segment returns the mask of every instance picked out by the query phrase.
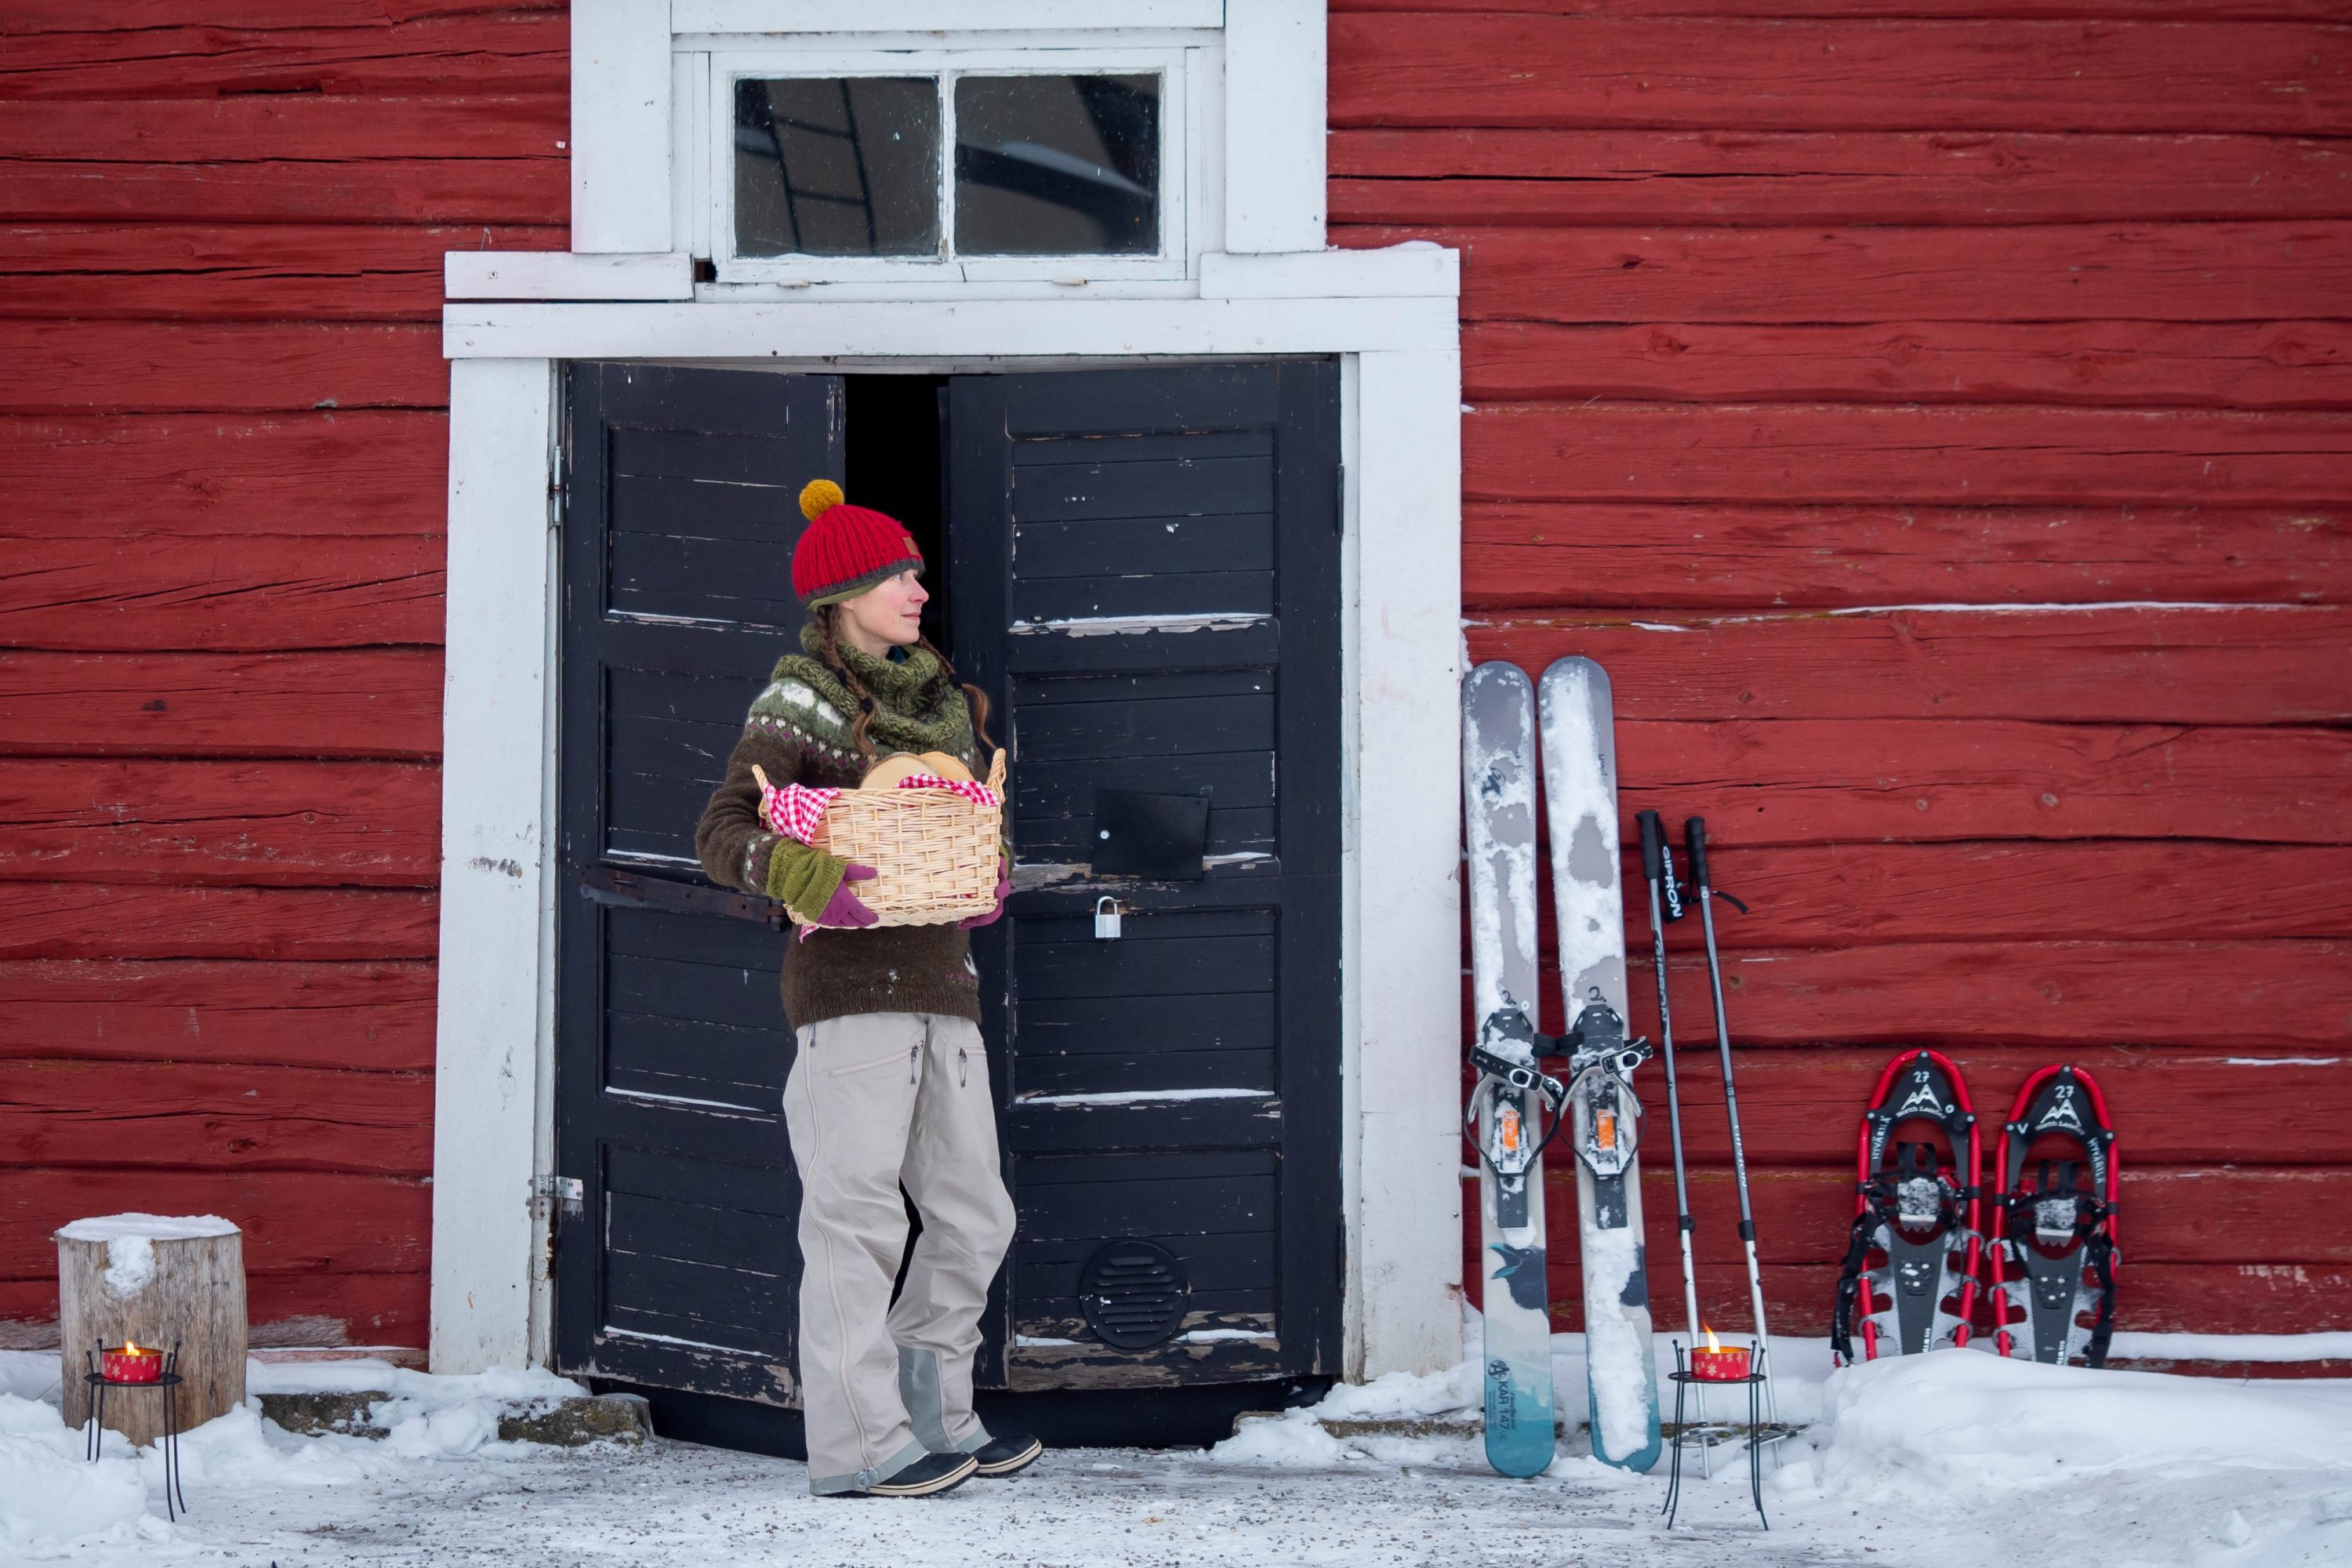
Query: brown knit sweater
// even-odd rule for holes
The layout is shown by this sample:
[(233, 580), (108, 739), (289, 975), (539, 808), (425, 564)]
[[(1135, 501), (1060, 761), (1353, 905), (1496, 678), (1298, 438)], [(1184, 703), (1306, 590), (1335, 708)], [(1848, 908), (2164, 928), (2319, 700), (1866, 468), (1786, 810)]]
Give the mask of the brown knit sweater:
[[(858, 702), (818, 656), (823, 641), (812, 626), (802, 634), (805, 652), (781, 658), (751, 712), (697, 827), (697, 851), (707, 875), (723, 885), (780, 900), (805, 919), (817, 915), (841, 883), (845, 861), (772, 832), (759, 817), (761, 790), (751, 770), (756, 763), (778, 786), (792, 781), (813, 787), (856, 787), (870, 763), (856, 747), (851, 728)], [(978, 978), (964, 930), (949, 924), (854, 930), (819, 928), (788, 943), (781, 981), (784, 1011), (795, 1027), (839, 1016), (878, 1012), (928, 1012), (979, 1020)], [(844, 647), (839, 653), (876, 703), (867, 739), (878, 752), (944, 750), (982, 772), (967, 700), (930, 653), (915, 647), (881, 660)]]

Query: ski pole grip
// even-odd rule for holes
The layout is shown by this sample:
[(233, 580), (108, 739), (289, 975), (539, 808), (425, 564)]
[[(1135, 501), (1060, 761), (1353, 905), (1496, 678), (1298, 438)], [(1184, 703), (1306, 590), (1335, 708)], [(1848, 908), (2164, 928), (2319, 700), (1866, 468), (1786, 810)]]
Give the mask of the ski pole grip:
[(1687, 819), (1685, 825), (1685, 849), (1695, 884), (1703, 888), (1710, 885), (1706, 866), (1705, 825), (1702, 817), (1694, 816)]
[(1644, 810), (1637, 813), (1637, 816), (1645, 879), (1654, 882), (1662, 879), (1664, 873), (1664, 841), (1661, 819), (1655, 810)]

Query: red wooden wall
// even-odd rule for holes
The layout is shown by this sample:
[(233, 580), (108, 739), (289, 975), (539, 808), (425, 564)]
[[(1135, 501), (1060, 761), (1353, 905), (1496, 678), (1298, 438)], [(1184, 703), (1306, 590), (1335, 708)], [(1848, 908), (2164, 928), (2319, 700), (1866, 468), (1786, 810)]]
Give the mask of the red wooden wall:
[(38, 1343), (56, 1310), (51, 1227), (76, 1215), (125, 1209), (219, 1213), (245, 1225), (258, 1341), (423, 1344), (426, 1327), (446, 380), (437, 338), (443, 252), (473, 245), (561, 248), (567, 241), (567, 19), (551, 0), (13, 0), (0, 18), (0, 1338)]
[[(2096, 1069), (2126, 1138), (2124, 1327), (2226, 1331), (2352, 1328), (2352, 5), (2343, 0), (1336, 0), (1331, 30), (1331, 216), (1343, 245), (1433, 237), (1465, 252), (1465, 613), (1474, 658), (1596, 656), (1614, 672), (1625, 808), (1710, 818), (1718, 879), (1755, 906), (1722, 923), (1769, 1288), (1788, 1329), (1825, 1331), (1861, 1100), (1895, 1047), (1930, 1043), (1956, 1053), (1990, 1123), (2034, 1065), (2065, 1058)], [(1702, 1282), (1711, 1312), (1747, 1324), (1696, 921), (1675, 929), (1674, 984), (1696, 1141)], [(1661, 1324), (1681, 1325), (1664, 1116), (1650, 1119), (1647, 1207)], [(1576, 1302), (1573, 1224), (1554, 1237), (1554, 1299)], [(1655, 1034), (1648, 965), (1636, 960), (1636, 1026)]]
[[(1475, 658), (1595, 654), (1616, 673), (1627, 804), (1711, 817), (1724, 880), (1757, 906), (1725, 927), (1772, 1288), (1789, 1326), (1819, 1331), (1846, 1204), (1841, 1167), (1869, 1075), (1897, 1045), (1953, 1049), (1993, 1115), (2032, 1064), (2065, 1054), (2103, 1074), (2128, 1138), (2126, 1327), (2352, 1328), (2352, 1100), (2336, 1057), (2352, 1029), (2352, 664), (2343, 606), (2352, 582), (2352, 0), (1339, 0), (1332, 20), (1332, 218), (1341, 244), (1436, 237), (1465, 251), (1466, 610)], [(35, 1338), (55, 1310), (48, 1229), (73, 1215), (131, 1207), (224, 1213), (246, 1225), (263, 1338), (420, 1344), (425, 1335), (446, 382), (435, 325), (445, 249), (563, 245), (566, 24), (554, 0), (15, 0), (0, 27), (0, 1337)], [(1737, 1281), (1711, 1069), (1688, 1059), (1709, 1294), (1722, 1310)], [(1708, 1046), (1702, 984), (1676, 968), (1685, 1040)], [(1671, 1259), (1663, 1159), (1653, 1159), (1653, 1250)]]

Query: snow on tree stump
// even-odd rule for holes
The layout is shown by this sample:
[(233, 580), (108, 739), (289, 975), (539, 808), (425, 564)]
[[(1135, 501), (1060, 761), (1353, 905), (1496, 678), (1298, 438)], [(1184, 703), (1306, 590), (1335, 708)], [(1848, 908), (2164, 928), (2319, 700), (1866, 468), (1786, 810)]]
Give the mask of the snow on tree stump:
[[(164, 1216), (133, 1213), (76, 1221), (58, 1230), (63, 1415), (69, 1427), (87, 1422), (92, 1400), (85, 1377), (102, 1348), (121, 1346), (127, 1338), (168, 1353), (178, 1345), (178, 1415), (184, 1431), (226, 1413), (245, 1398), (247, 1342), (247, 1293), (239, 1228), (217, 1216)], [(152, 1445), (162, 1434), (165, 1406), (159, 1394), (109, 1394), (105, 1425), (138, 1446)]]

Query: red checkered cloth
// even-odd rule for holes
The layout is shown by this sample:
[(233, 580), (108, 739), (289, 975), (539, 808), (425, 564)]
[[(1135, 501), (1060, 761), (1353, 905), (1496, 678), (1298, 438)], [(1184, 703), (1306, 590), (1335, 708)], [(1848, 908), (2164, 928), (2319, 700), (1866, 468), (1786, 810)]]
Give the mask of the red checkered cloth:
[(951, 781), (935, 774), (915, 773), (900, 779), (896, 787), (902, 789), (932, 788), (946, 789), (977, 805), (986, 807), (993, 807), (1003, 804), (1000, 793), (974, 781)]
[(835, 788), (814, 788), (791, 784), (780, 789), (771, 785), (762, 790), (760, 816), (772, 830), (807, 845), (813, 844), (814, 833), (834, 798), (842, 792)]

